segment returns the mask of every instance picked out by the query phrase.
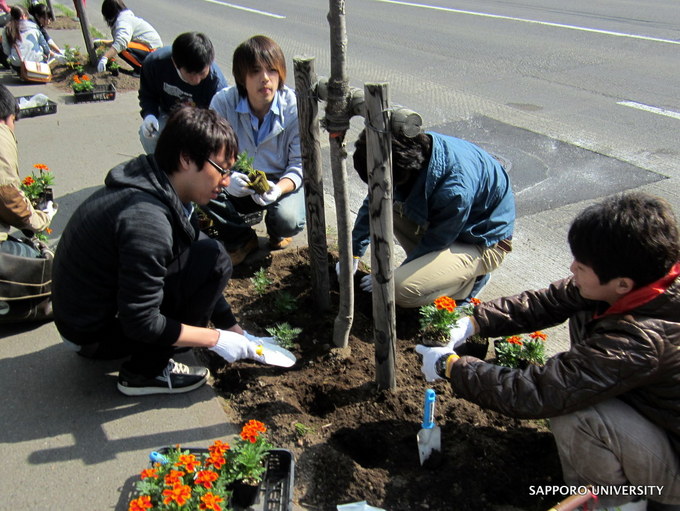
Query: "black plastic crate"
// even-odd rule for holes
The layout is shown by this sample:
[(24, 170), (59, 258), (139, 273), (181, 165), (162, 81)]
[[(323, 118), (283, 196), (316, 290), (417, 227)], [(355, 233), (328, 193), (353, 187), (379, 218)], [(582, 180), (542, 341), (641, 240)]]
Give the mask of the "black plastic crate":
[[(20, 108), (19, 113), (16, 119), (21, 119), (38, 116), (56, 113), (57, 109), (57, 104), (54, 102), (48, 99), (47, 104), (40, 106), (25, 108)], [(22, 99), (30, 100), (33, 96), (20, 96), (16, 98), (17, 102), (18, 102)]]
[[(292, 452), (286, 449), (269, 449), (266, 464), (266, 471), (261, 484), (258, 497), (254, 505), (247, 509), (251, 511), (293, 511), (294, 471), (295, 462)], [(187, 447), (180, 446), (180, 449), (197, 455), (209, 453), (208, 449)], [(158, 454), (166, 454), (172, 447), (165, 447), (158, 450)]]
[(82, 92), (74, 92), (74, 103), (101, 101), (111, 101), (115, 100), (116, 94), (116, 90), (114, 84), (109, 84), (105, 85), (94, 85), (94, 89), (92, 91)]

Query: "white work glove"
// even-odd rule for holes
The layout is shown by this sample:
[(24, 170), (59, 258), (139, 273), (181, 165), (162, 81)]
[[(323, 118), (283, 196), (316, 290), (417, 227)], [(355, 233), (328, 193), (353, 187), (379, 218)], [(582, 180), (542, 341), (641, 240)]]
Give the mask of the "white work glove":
[(262, 194), (255, 194), (251, 197), (255, 203), (263, 207), (264, 207), (276, 202), (282, 194), (282, 189), (277, 185), (270, 181), (268, 181), (270, 188), (268, 191)]
[(251, 188), (248, 185), (250, 181), (246, 175), (238, 172), (233, 172), (230, 176), (230, 183), (226, 189), (226, 191), (230, 196), (237, 197), (244, 197), (250, 195), (254, 195), (255, 191)]
[(157, 136), (159, 131), (159, 123), (157, 118), (154, 115), (150, 114), (144, 118), (142, 125), (142, 132), (145, 138), (153, 138)]
[(360, 288), (364, 291), (370, 293), (372, 293), (372, 289), (373, 283), (372, 276), (373, 275), (369, 274), (361, 278), (360, 284)]
[(277, 344), (275, 337), (259, 337), (251, 334), (245, 330), (243, 330), (243, 334), (249, 341), (253, 342), (258, 345), (267, 343), (272, 344)]
[(443, 378), (438, 375), (435, 369), (435, 363), (442, 357), (456, 353), (447, 347), (430, 347), (423, 345), (416, 345), (415, 350), (418, 353), (423, 356), (421, 370), (425, 377), (426, 381), (431, 382)]
[(41, 210), (49, 217), (47, 218), (51, 221), (54, 216), (57, 212), (57, 208), (56, 204), (53, 203), (53, 201), (48, 201), (45, 205), (45, 207)]
[(250, 359), (262, 362), (264, 361), (263, 356), (257, 354), (258, 344), (248, 340), (245, 336), (232, 331), (218, 330), (219, 336), (216, 346), (208, 349), (216, 353), (228, 362), (231, 363), (244, 359)]
[(450, 337), (446, 347), (453, 351), (466, 340), (466, 339), (474, 334), (474, 325), (468, 316), (458, 320), (456, 325), (450, 329)]
[[(353, 256), (353, 260), (352, 275), (356, 274), (360, 260), (360, 258), (356, 256)], [(335, 266), (335, 271), (339, 278), (340, 272), (340, 262), (337, 262)]]
[(97, 72), (101, 73), (105, 71), (108, 60), (108, 58), (104, 56), (102, 56), (99, 61), (97, 67)]

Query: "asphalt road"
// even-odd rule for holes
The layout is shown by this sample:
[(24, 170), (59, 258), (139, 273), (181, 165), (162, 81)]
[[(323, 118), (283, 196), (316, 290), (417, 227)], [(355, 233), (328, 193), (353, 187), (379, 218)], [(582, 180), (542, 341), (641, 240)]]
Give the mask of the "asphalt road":
[[(428, 3), (387, 0), (353, 0), (346, 3), (348, 73), (352, 86), (362, 87), (365, 82), (389, 82), (390, 102), (414, 109), (423, 116), (425, 128), (462, 137), (480, 144), (509, 162), (520, 216), (678, 175), (677, 129), (680, 125), (680, 87), (677, 77), (680, 43), (680, 12), (674, 0), (571, 2), (552, 0), (467, 1), (433, 0)], [(200, 30), (209, 35), (217, 47), (217, 61), (229, 78), (233, 47), (255, 33), (272, 36), (283, 48), (289, 63), (288, 85), (293, 85), (292, 56), (315, 55), (317, 72), (321, 77), (330, 73), (328, 2), (321, 0), (244, 0), (229, 2), (219, 0), (128, 0), (129, 7), (156, 26), (167, 45), (183, 31)], [(87, 4), (91, 22), (103, 29), (98, 1)], [(353, 175), (352, 206), (356, 210), (363, 195), (361, 186)], [(362, 118), (353, 119), (348, 146), (363, 123)]]

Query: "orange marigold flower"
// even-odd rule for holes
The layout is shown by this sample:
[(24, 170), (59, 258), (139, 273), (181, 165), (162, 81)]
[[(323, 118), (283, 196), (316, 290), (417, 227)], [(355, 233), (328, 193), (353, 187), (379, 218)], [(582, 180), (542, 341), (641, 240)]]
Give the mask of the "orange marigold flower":
[(151, 502), (151, 497), (147, 495), (143, 495), (138, 498), (131, 501), (129, 507), (129, 511), (144, 511), (148, 509), (152, 509), (153, 505)]
[(242, 429), (240, 436), (244, 440), (250, 441), (251, 443), (255, 443), (259, 434), (260, 433), (264, 433), (267, 429), (263, 423), (255, 420), (251, 420), (247, 423), (246, 423)]
[(513, 336), (508, 338), (507, 337), (507, 342), (513, 344), (515, 344), (521, 346), (523, 345), (522, 340), (521, 342), (521, 337), (517, 336)]
[(90, 79), (90, 77), (88, 75), (84, 74), (85, 75), (81, 75), (81, 79), (84, 81), (89, 81)]
[(436, 308), (440, 310), (445, 309), (449, 311), (449, 312), (453, 312), (456, 306), (456, 301), (451, 298), (447, 296), (443, 296), (434, 300), (434, 304)]
[(37, 169), (43, 171), (48, 171), (50, 170), (48, 166), (44, 164), (35, 164), (32, 166)]
[(470, 303), (474, 306), (476, 306), (482, 303), (483, 302), (479, 299), (474, 297), (470, 299)]
[(180, 484), (182, 482), (182, 478), (185, 474), (185, 472), (175, 470), (171, 470), (165, 477), (165, 485), (171, 486), (176, 484)]
[(22, 182), (25, 186), (29, 186), (35, 183), (35, 180), (30, 176), (26, 176)]
[(199, 504), (199, 509), (204, 510), (221, 511), (222, 509), (220, 504), (224, 500), (219, 496), (209, 492), (201, 497), (201, 504)]
[(146, 479), (147, 478), (157, 478), (158, 474), (157, 469), (153, 468), (151, 469), (145, 469), (141, 472), (140, 476), (142, 480)]
[(74, 83), (79, 84), (81, 83), (80, 77), (78, 75), (74, 75), (73, 80)]
[(213, 487), (212, 483), (218, 479), (219, 475), (215, 472), (208, 470), (202, 470), (197, 473), (195, 480), (195, 485), (201, 485), (208, 489)]
[(537, 331), (532, 333), (529, 335), (532, 339), (539, 339), (543, 341), (545, 341), (547, 338), (547, 334), (546, 334), (541, 331)]
[(179, 483), (173, 485), (172, 489), (167, 489), (163, 491), (164, 501), (165, 504), (169, 504), (174, 501), (181, 506), (185, 504), (191, 497), (191, 489), (188, 485), (184, 485)]
[(227, 443), (223, 442), (219, 440), (216, 440), (208, 449), (211, 454), (223, 454), (230, 449), (230, 445)]
[(52, 229), (48, 227), (48, 228), (45, 229), (45, 231), (48, 235), (52, 233)]
[(196, 459), (195, 455), (191, 454), (186, 455), (180, 455), (175, 465), (176, 466), (184, 467), (188, 472), (194, 472), (196, 468), (200, 466), (200, 461)]
[(225, 458), (220, 454), (215, 453), (206, 459), (205, 464), (207, 466), (211, 466), (218, 470), (223, 466), (226, 462)]

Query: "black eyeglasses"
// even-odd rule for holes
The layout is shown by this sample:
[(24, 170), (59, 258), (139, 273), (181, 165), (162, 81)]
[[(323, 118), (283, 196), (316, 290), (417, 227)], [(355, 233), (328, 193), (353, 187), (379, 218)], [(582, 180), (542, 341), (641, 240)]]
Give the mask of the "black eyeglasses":
[(222, 176), (227, 176), (231, 175), (232, 171), (231, 169), (225, 169), (220, 166), (209, 158), (207, 158), (208, 163), (212, 165)]

